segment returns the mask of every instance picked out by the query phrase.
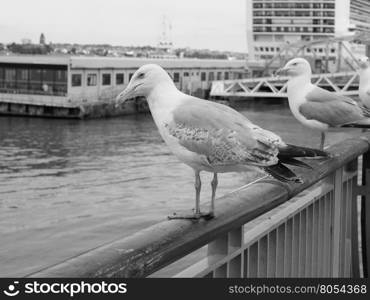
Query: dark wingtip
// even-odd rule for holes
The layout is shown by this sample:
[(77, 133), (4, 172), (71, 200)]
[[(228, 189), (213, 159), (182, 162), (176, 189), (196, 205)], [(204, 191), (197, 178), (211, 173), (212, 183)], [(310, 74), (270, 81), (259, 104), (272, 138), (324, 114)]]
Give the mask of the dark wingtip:
[(291, 144), (287, 144), (286, 147), (279, 149), (280, 150), (279, 154), (280, 156), (297, 157), (327, 157), (328, 153), (322, 150), (312, 148), (297, 146)]

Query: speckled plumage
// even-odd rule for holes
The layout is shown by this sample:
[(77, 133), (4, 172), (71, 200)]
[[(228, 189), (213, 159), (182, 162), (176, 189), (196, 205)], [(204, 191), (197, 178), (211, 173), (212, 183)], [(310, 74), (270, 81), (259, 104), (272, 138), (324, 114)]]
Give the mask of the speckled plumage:
[[(227, 172), (243, 172), (258, 168), (262, 169), (278, 179), (284, 181), (295, 181), (299, 180), (295, 173), (283, 165), (285, 159), (288, 163), (301, 166), (306, 166), (290, 158), (290, 154), (294, 153), (295, 157), (300, 157), (308, 149), (303, 150), (298, 147), (287, 145), (274, 133), (259, 127), (250, 122), (247, 118), (230, 107), (184, 94), (178, 90), (166, 72), (160, 67), (156, 65), (146, 65), (136, 71), (126, 89), (117, 98), (122, 101), (137, 96), (145, 96), (154, 120), (163, 139), (174, 154), (179, 160), (193, 168), (195, 176), (195, 215), (185, 216), (174, 215), (170, 218), (198, 218), (202, 215), (200, 211), (200, 192), (201, 188), (200, 171), (212, 172), (214, 176), (211, 183), (212, 189), (210, 217), (214, 215), (214, 207), (215, 195), (218, 182), (217, 174)], [(281, 163), (278, 156), (280, 152), (284, 153)], [(317, 152), (313, 151), (309, 156), (315, 156)]]

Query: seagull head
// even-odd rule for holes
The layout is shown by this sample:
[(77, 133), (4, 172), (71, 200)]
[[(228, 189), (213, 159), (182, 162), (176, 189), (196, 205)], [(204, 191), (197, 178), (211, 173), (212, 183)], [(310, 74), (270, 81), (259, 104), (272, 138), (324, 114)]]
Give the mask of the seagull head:
[(358, 60), (358, 62), (360, 69), (366, 69), (370, 67), (370, 62), (369, 57), (363, 56), (365, 57), (360, 57)]
[(286, 63), (286, 65), (282, 68), (276, 71), (277, 74), (285, 74), (291, 77), (294, 77), (304, 75), (311, 76), (311, 67), (309, 63), (306, 59), (302, 58), (294, 58)]
[(172, 79), (164, 69), (158, 65), (154, 64), (147, 64), (140, 67), (133, 75), (130, 81), (125, 90), (120, 93), (116, 98), (116, 106), (126, 101), (126, 100), (141, 96), (146, 97), (159, 85), (169, 85), (174, 86)]

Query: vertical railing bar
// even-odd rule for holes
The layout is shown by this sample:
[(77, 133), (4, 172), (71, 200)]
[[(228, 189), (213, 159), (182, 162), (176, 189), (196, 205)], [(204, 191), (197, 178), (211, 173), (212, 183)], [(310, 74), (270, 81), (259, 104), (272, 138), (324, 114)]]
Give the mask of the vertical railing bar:
[(267, 261), (268, 257), (267, 252), (267, 237), (266, 235), (262, 237), (261, 237), (259, 241), (258, 242), (258, 277), (263, 278), (267, 277)]
[(292, 263), (292, 274), (293, 278), (298, 276), (299, 258), (299, 254), (300, 232), (300, 214), (297, 214), (293, 216), (293, 236), (292, 255), (293, 260)]
[(244, 278), (245, 270), (245, 250), (243, 251), (241, 251), (241, 268), (240, 270), (241, 274), (241, 278)]
[(365, 190), (364, 195), (366, 196), (362, 196), (361, 203), (361, 235), (362, 251), (362, 255), (363, 273), (365, 278), (369, 278), (370, 266), (370, 151), (368, 151), (363, 155), (362, 176), (362, 186)]
[(267, 275), (269, 278), (276, 277), (276, 267), (277, 247), (277, 229), (273, 229), (268, 235), (268, 249), (267, 258), (268, 256), (267, 263)]
[(332, 252), (333, 260), (332, 273), (332, 277), (339, 277), (340, 273), (339, 274), (340, 268), (340, 237), (341, 231), (340, 233), (341, 226), (340, 221), (341, 223), (341, 209), (342, 187), (342, 178), (343, 174), (342, 167), (335, 171), (334, 180), (334, 203), (333, 226), (333, 254)]
[(242, 274), (243, 278), (248, 278), (249, 274), (249, 269), (248, 265), (249, 257), (249, 248), (245, 248), (243, 252), (244, 260), (243, 272)]
[(318, 277), (318, 248), (319, 228), (319, 218), (318, 205), (318, 201), (313, 202), (313, 230), (312, 253), (313, 251), (312, 262), (313, 265), (312, 270), (312, 276), (314, 277)]
[(329, 268), (330, 270), (330, 193), (329, 193), (325, 195), (325, 200), (324, 217), (325, 221), (324, 228), (324, 272), (324, 277), (329, 277), (330, 275)]
[(301, 277), (305, 277), (306, 263), (306, 229), (307, 231), (306, 223), (306, 219), (307, 219), (306, 215), (306, 211), (304, 208), (300, 213), (300, 244), (299, 257), (299, 261), (298, 276)]
[(358, 218), (358, 213), (357, 190), (357, 176), (353, 178), (352, 183), (352, 191), (351, 214), (352, 214), (351, 221), (352, 248), (351, 251), (352, 256), (351, 265), (351, 271), (352, 269), (351, 276), (354, 278), (358, 278), (360, 277), (360, 273), (359, 250), (359, 245)]
[(350, 278), (351, 266), (351, 255), (352, 257), (351, 248), (351, 219), (352, 215), (351, 210), (352, 205), (351, 205), (353, 200), (351, 196), (352, 196), (352, 181), (353, 180), (349, 179), (346, 182), (347, 186), (346, 203), (346, 219), (345, 240), (345, 254), (344, 252), (345, 258), (345, 263), (344, 276), (348, 278), (349, 276)]
[(249, 254), (248, 261), (249, 272), (248, 276), (251, 277), (257, 277), (258, 275), (258, 242), (255, 242), (255, 243), (251, 245), (249, 250), (248, 253)]
[(277, 239), (276, 243), (277, 247), (276, 252), (276, 277), (283, 277), (285, 276), (284, 271), (285, 258), (286, 236), (286, 221), (277, 228)]
[(329, 276), (332, 277), (333, 277), (333, 258), (334, 236), (334, 190), (330, 192), (330, 241), (329, 239), (330, 245), (330, 265)]
[(319, 265), (319, 273), (318, 273), (320, 277), (323, 277), (324, 271), (324, 245), (325, 241), (324, 228), (324, 211), (325, 205), (324, 200), (325, 202), (325, 196), (322, 196), (319, 200), (319, 230), (320, 234), (319, 239)]
[(311, 204), (306, 208), (307, 212), (307, 216), (306, 220), (307, 226), (306, 224), (307, 229), (306, 238), (307, 239), (306, 246), (306, 268), (305, 277), (312, 277), (312, 245), (313, 225), (313, 205)]
[(284, 257), (283, 272), (285, 277), (292, 277), (292, 257), (293, 237), (293, 219), (291, 218), (287, 220), (285, 230)]
[[(340, 237), (339, 268), (339, 277), (344, 277), (345, 261), (345, 255), (346, 239), (345, 239), (346, 221), (347, 215), (346, 206), (347, 186), (345, 181), (343, 182), (342, 180), (342, 186), (341, 207), (341, 218), (340, 225)], [(342, 179), (343, 181), (343, 176)]]

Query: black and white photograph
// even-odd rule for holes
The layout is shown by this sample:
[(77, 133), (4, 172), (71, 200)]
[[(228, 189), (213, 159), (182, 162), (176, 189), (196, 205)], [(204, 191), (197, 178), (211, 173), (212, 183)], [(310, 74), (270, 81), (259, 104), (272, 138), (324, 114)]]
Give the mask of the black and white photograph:
[[(19, 293), (55, 293), (54, 288), (32, 280), (53, 278), (122, 279), (120, 284), (99, 281), (99, 289), (80, 283), (77, 293), (130, 294), (130, 287), (123, 279), (192, 278), (213, 278), (244, 279), (299, 278), (369, 278), (370, 265), (370, 0), (153, 0), (60, 0), (4, 0), (0, 12), (0, 278), (25, 279), (29, 285), (16, 281), (1, 286), (0, 295), (15, 296)], [(224, 294), (250, 295), (256, 292), (245, 285), (225, 286)], [(348, 282), (340, 293), (367, 294), (367, 286)], [(311, 294), (335, 293), (331, 285), (316, 285)], [(286, 293), (306, 293), (310, 287), (286, 286)]]

